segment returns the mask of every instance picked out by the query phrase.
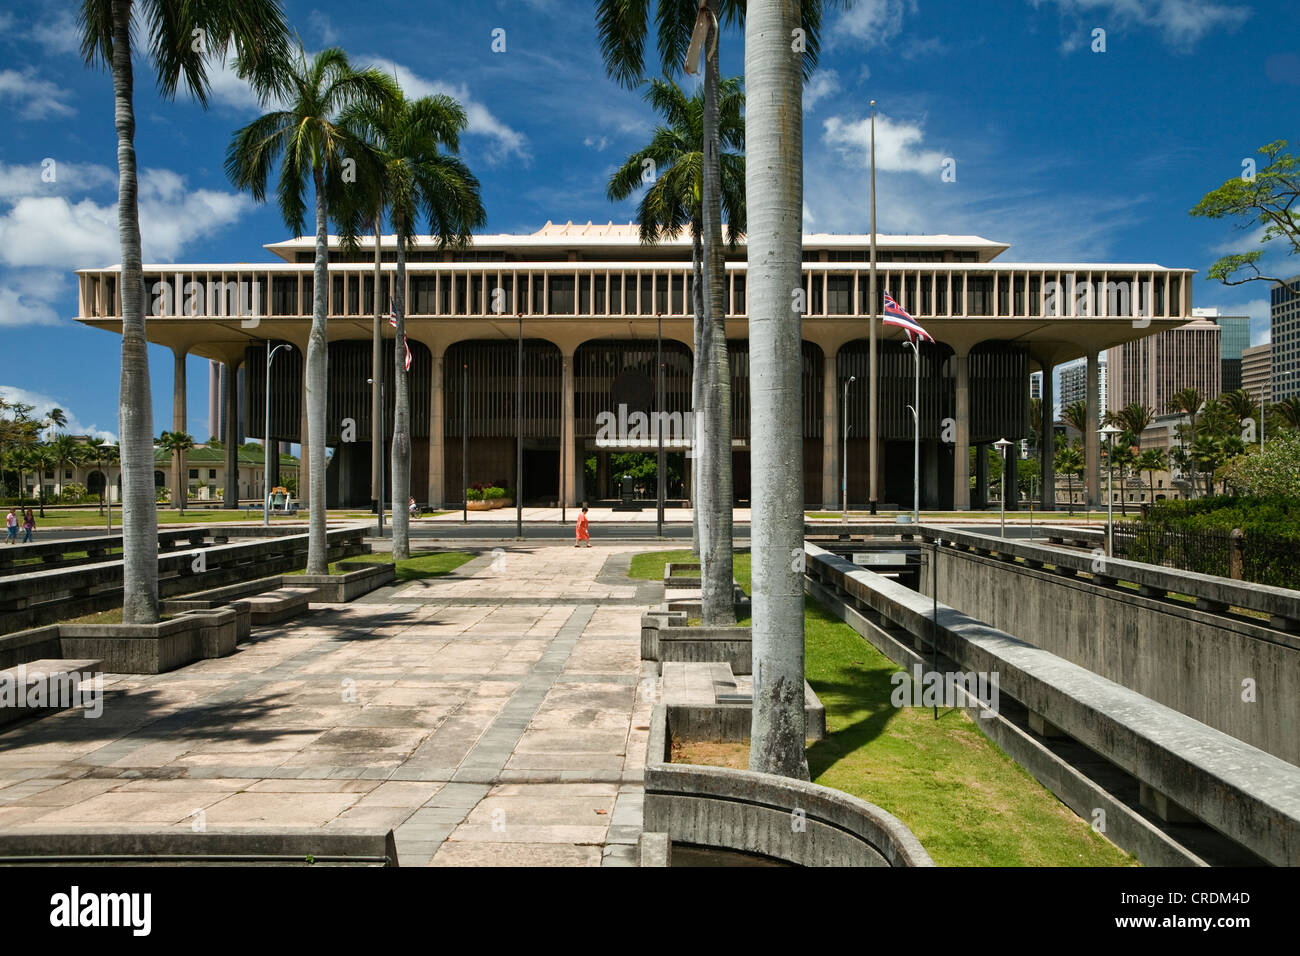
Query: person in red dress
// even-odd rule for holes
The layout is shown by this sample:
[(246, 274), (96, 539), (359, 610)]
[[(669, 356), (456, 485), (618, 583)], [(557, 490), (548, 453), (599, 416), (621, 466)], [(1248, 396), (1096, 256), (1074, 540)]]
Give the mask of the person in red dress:
[(575, 548), (581, 547), (585, 541), (586, 547), (591, 547), (589, 529), (589, 521), (587, 517), (588, 508), (584, 505), (578, 518), (576, 524), (576, 539)]

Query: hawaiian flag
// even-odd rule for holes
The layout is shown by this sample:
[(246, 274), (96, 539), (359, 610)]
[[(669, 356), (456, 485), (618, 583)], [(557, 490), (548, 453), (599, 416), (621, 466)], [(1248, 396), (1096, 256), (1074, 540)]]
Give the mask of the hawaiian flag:
[[(405, 351), (405, 363), (404, 365), (405, 371), (409, 372), (412, 361), (412, 355), (405, 333), (403, 336), (403, 343)], [(390, 325), (396, 328), (398, 323), (395, 306), (390, 307)]]
[(885, 291), (884, 296), (884, 309), (883, 324), (896, 326), (904, 329), (911, 343), (917, 338), (933, 343), (934, 339)]

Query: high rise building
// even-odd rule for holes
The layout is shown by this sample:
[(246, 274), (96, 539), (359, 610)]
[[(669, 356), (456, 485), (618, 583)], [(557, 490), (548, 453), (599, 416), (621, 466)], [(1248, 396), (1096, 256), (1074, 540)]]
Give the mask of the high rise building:
[(1107, 353), (1109, 387), (1106, 408), (1115, 412), (1135, 402), (1160, 413), (1167, 411), (1170, 398), (1184, 388), (1194, 388), (1207, 400), (1218, 396), (1222, 391), (1222, 328), (1209, 318), (1199, 316), (1187, 324), (1111, 348)]
[(1261, 345), (1245, 349), (1243, 353), (1242, 367), (1243, 387), (1258, 402), (1262, 401), (1267, 404), (1272, 402), (1272, 346), (1270, 342)]
[[(1060, 371), (1059, 404), (1062, 409), (1066, 408), (1078, 401), (1087, 401), (1087, 360), (1079, 360), (1062, 366)], [(1107, 389), (1107, 362), (1104, 356), (1100, 359), (1098, 380), (1099, 388), (1099, 408), (1106, 409)]]
[(1300, 275), (1285, 282), (1273, 284), (1270, 297), (1272, 360), (1272, 402), (1300, 395), (1300, 292), (1295, 291), (1300, 287)]
[(1221, 340), (1222, 392), (1231, 392), (1242, 388), (1242, 354), (1250, 345), (1250, 316), (1220, 316), (1218, 308), (1193, 308), (1193, 315), (1207, 318), (1215, 322), (1222, 330)]

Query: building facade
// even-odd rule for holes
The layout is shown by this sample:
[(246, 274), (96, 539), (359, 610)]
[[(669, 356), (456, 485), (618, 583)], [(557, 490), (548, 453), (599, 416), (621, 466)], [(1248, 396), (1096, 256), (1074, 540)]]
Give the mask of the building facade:
[(1173, 395), (1186, 388), (1195, 388), (1206, 401), (1222, 393), (1222, 329), (1211, 319), (1199, 317), (1181, 326), (1111, 348), (1107, 354), (1108, 380), (1108, 410), (1116, 411), (1135, 403), (1151, 408), (1157, 413), (1165, 412)]
[[(523, 501), (596, 500), (615, 497), (620, 455), (652, 448), (636, 414), (660, 413), (670, 429), (689, 421), (693, 347), (692, 272), (689, 239), (643, 247), (635, 225), (548, 225), (532, 235), (476, 235), (468, 249), (450, 252), (422, 239), (410, 255), (404, 299), (411, 354), (412, 488), (434, 507), (462, 501), (465, 483), (514, 485), (517, 440), (522, 439)], [(1044, 407), (1053, 407), (1052, 372), (1058, 364), (1086, 355), (1095, 372), (1099, 350), (1183, 325), (1191, 315), (1191, 271), (1146, 264), (1015, 263), (999, 261), (1008, 246), (975, 236), (879, 236), (876, 314), (887, 291), (936, 337), (936, 345), (923, 347), (921, 415), (923, 504), (928, 508), (970, 507), (969, 448), (1027, 436), (1030, 372), (1044, 371)], [(192, 352), (246, 370), (244, 430), (262, 438), (267, 342), (290, 342), (295, 350), (277, 355), (272, 371), (271, 438), (300, 443), (306, 437), (302, 365), (311, 320), (313, 239), (306, 237), (267, 245), (278, 261), (261, 264), (146, 265), (149, 340), (172, 348), (179, 364)], [(792, 299), (803, 306), (801, 362), (803, 373), (804, 488), (809, 505), (837, 503), (843, 438), (848, 435), (849, 500), (854, 506), (867, 503), (868, 342), (871, 325), (868, 235), (807, 235), (804, 241), (803, 288)], [(324, 477), (331, 505), (371, 502), (371, 345), (374, 284), (373, 239), (348, 254), (331, 238), (327, 440), (333, 453)], [(911, 500), (914, 363), (897, 329), (879, 325), (879, 475), (882, 505)], [(749, 366), (744, 242), (728, 254), (724, 281), (733, 414), (735, 496), (749, 500)], [(80, 322), (120, 333), (119, 268), (80, 270)], [(383, 238), (380, 295), (386, 304), (394, 270), (393, 237)], [(385, 436), (391, 435), (392, 338), (384, 351)], [(689, 496), (689, 467), (673, 449), (682, 494)], [(660, 342), (665, 402), (655, 408)], [(317, 477), (302, 469), (300, 497)], [(666, 436), (680, 449), (684, 431)], [(173, 414), (183, 416), (183, 387)], [(986, 475), (973, 492), (979, 504)]]
[[(1060, 394), (1059, 405), (1063, 409), (1079, 401), (1087, 402), (1087, 361), (1075, 361), (1062, 367), (1060, 373)], [(1098, 384), (1101, 407), (1107, 408), (1107, 362), (1103, 357), (1098, 372)]]
[(1270, 301), (1272, 360), (1271, 401), (1277, 401), (1300, 395), (1300, 290), (1300, 275), (1281, 283), (1274, 283), (1270, 291)]
[(1270, 404), (1273, 400), (1272, 386), (1273, 368), (1273, 347), (1271, 343), (1265, 343), (1261, 345), (1248, 348), (1243, 351), (1242, 369), (1243, 387), (1254, 399), (1257, 403)]

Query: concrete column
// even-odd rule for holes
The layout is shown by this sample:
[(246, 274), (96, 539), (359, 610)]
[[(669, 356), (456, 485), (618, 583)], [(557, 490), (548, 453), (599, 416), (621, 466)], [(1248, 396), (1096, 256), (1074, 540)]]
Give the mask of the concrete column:
[(568, 507), (580, 507), (582, 503), (576, 477), (581, 473), (577, 463), (578, 450), (576, 440), (574, 401), (575, 384), (572, 353), (565, 352), (562, 356), (562, 426), (561, 430), (562, 466), (563, 472), (561, 477), (564, 499)]
[(1040, 499), (1040, 508), (1045, 511), (1055, 510), (1055, 484), (1054, 461), (1055, 446), (1054, 435), (1054, 405), (1055, 401), (1053, 383), (1054, 366), (1044, 360), (1043, 368), (1042, 405), (1040, 447), (1040, 472), (1042, 480)]
[(1098, 432), (1100, 425), (1099, 354), (1091, 351), (1087, 357), (1087, 429), (1083, 437), (1085, 450), (1087, 503), (1090, 508), (1099, 506), (1101, 502), (1100, 455), (1100, 439)]
[[(183, 348), (174, 348), (174, 371), (172, 432), (187, 432), (187, 393), (186, 364), (187, 350)], [(181, 456), (175, 456), (172, 467), (173, 506), (181, 507), (187, 488), (187, 472)]]
[(296, 499), (304, 509), (308, 506), (311, 477), (310, 454), (307, 406), (306, 372), (304, 356), (302, 394), (300, 416), (300, 461), (298, 475), (298, 492)]
[(972, 506), (981, 509), (986, 508), (988, 504), (989, 493), (988, 444), (978, 444), (975, 446), (976, 452), (976, 460), (975, 464), (976, 486)]
[(955, 366), (955, 419), (954, 442), (954, 510), (968, 510), (970, 506), (969, 467), (970, 401), (968, 353), (955, 353), (953, 359)]
[(429, 467), (428, 506), (439, 510), (445, 506), (446, 489), (444, 436), (445, 432), (444, 381), (444, 355), (440, 347), (433, 349), (429, 446)]
[(841, 391), (838, 381), (836, 355), (828, 350), (824, 356), (823, 413), (823, 474), (822, 507), (827, 510), (840, 507), (840, 490), (842, 475), (839, 407)]
[(226, 401), (225, 464), (224, 507), (228, 509), (238, 509), (239, 492), (237, 455), (239, 443), (239, 403), (238, 370), (241, 363), (237, 360), (225, 363), (227, 376)]

